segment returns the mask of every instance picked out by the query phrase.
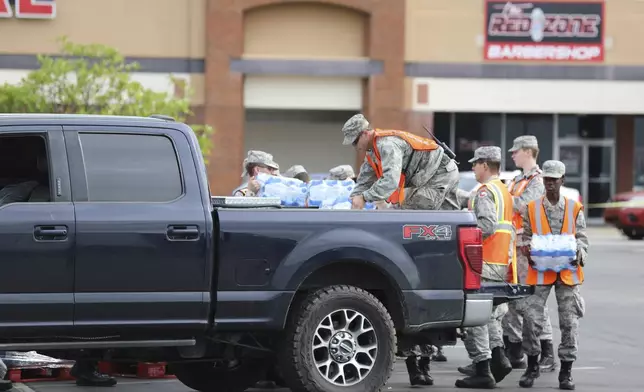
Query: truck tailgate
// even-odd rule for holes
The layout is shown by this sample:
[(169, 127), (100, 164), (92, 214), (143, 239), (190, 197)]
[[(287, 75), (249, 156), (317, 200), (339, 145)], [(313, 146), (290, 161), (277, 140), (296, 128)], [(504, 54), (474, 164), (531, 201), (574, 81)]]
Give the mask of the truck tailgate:
[(532, 286), (521, 284), (513, 284), (501, 282), (482, 282), (479, 292), (483, 294), (493, 294), (494, 298), (494, 306), (515, 300), (527, 297), (534, 293), (534, 286)]

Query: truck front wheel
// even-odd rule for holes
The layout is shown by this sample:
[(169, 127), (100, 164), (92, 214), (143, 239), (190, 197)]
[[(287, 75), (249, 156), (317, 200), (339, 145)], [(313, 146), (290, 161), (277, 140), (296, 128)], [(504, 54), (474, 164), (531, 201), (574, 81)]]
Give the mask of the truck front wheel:
[(289, 316), (289, 321), (285, 332), (286, 342), (281, 347), (279, 355), (281, 372), (287, 385), (295, 392), (328, 392), (378, 391), (385, 385), (393, 370), (395, 355), (396, 339), (394, 326), (391, 317), (381, 302), (367, 291), (355, 287), (342, 285), (329, 287), (316, 291), (297, 304)]
[(224, 392), (242, 392), (253, 386), (265, 376), (267, 367), (263, 361), (247, 359), (240, 360), (209, 362), (176, 363), (171, 366), (171, 369), (179, 381), (188, 387), (198, 391), (207, 392), (213, 391)]

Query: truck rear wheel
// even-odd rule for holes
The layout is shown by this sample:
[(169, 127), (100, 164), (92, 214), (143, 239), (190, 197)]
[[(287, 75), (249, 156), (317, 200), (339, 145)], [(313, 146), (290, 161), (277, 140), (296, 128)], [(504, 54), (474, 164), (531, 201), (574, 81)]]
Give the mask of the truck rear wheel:
[(265, 376), (267, 367), (264, 361), (245, 359), (240, 360), (209, 362), (175, 363), (171, 368), (178, 380), (188, 387), (198, 391), (207, 392), (213, 391), (224, 392), (242, 392), (253, 386)]
[(342, 285), (329, 287), (316, 291), (297, 304), (290, 315), (286, 331), (286, 342), (281, 347), (279, 355), (281, 372), (288, 386), (295, 392), (329, 392), (378, 391), (385, 385), (393, 370), (396, 345), (395, 329), (391, 317), (381, 302), (368, 292), (356, 287)]

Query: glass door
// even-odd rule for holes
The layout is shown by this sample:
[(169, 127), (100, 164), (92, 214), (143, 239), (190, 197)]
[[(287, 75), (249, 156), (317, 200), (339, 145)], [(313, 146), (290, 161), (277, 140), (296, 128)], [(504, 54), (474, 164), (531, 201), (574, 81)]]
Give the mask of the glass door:
[[(576, 189), (578, 190), (583, 198), (588, 194), (588, 190), (587, 171), (584, 166), (586, 161), (586, 151), (583, 145), (578, 142), (569, 143), (569, 142), (560, 141), (559, 154), (559, 159), (566, 167), (566, 176), (564, 186)], [(584, 205), (587, 205), (584, 198)]]
[[(614, 147), (611, 140), (607, 142), (593, 141), (587, 144), (588, 192), (585, 200), (585, 204), (606, 203), (613, 193), (614, 166)], [(587, 215), (592, 218), (602, 216), (603, 209), (595, 208), (587, 209)]]
[[(614, 140), (559, 140), (559, 158), (566, 166), (566, 175), (565, 186), (577, 189), (580, 193), (584, 205), (606, 202), (613, 193), (614, 177)], [(586, 216), (590, 218), (601, 218), (603, 210), (599, 208), (591, 208), (586, 210)]]

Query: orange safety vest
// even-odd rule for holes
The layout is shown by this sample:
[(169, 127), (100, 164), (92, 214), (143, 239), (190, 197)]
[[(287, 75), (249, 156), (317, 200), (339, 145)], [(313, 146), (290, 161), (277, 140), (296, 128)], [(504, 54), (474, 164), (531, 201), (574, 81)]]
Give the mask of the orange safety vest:
[[(523, 178), (518, 181), (512, 180), (509, 185), (508, 189), (512, 196), (516, 197), (520, 197), (527, 187), (530, 182), (538, 175), (541, 173), (536, 172), (526, 178)], [(520, 212), (515, 212), (513, 218), (513, 223), (518, 233), (522, 228), (522, 218)]]
[[(528, 202), (528, 212), (533, 234), (542, 235), (552, 234), (550, 225), (543, 206), (543, 201), (544, 197)], [(576, 227), (575, 223), (579, 214), (583, 209), (583, 205), (575, 200), (565, 198), (564, 213), (562, 228), (560, 234), (576, 234)], [(528, 265), (527, 285), (549, 285), (554, 283), (557, 279), (557, 272), (553, 271), (548, 271), (540, 272)], [(583, 269), (580, 264), (575, 272), (567, 269), (559, 272), (562, 281), (565, 285), (572, 286), (583, 283), (584, 279)]]
[[(368, 153), (366, 156), (367, 160), (378, 178), (382, 178), (383, 172), (382, 163), (380, 154), (376, 144), (378, 139), (382, 137), (393, 136), (399, 137), (409, 143), (414, 151), (430, 151), (435, 150), (439, 147), (434, 140), (422, 137), (408, 132), (397, 130), (384, 130), (376, 129), (373, 141), (373, 151), (375, 156), (375, 160), (372, 159)], [(393, 204), (400, 204), (404, 199), (405, 182), (406, 178), (402, 171), (401, 174), (398, 187), (386, 201)]]
[[(513, 210), (512, 197), (504, 183), (500, 179), (496, 178), (480, 186), (492, 192), (495, 203), (495, 207), (497, 215), (497, 222), (494, 229), (494, 233), (488, 237), (483, 242), (483, 259), (485, 263), (508, 266), (512, 261), (509, 254), (511, 248), (515, 246), (512, 240), (512, 232), (513, 228), (512, 223)], [(477, 195), (470, 198), (470, 210), (474, 210)]]

